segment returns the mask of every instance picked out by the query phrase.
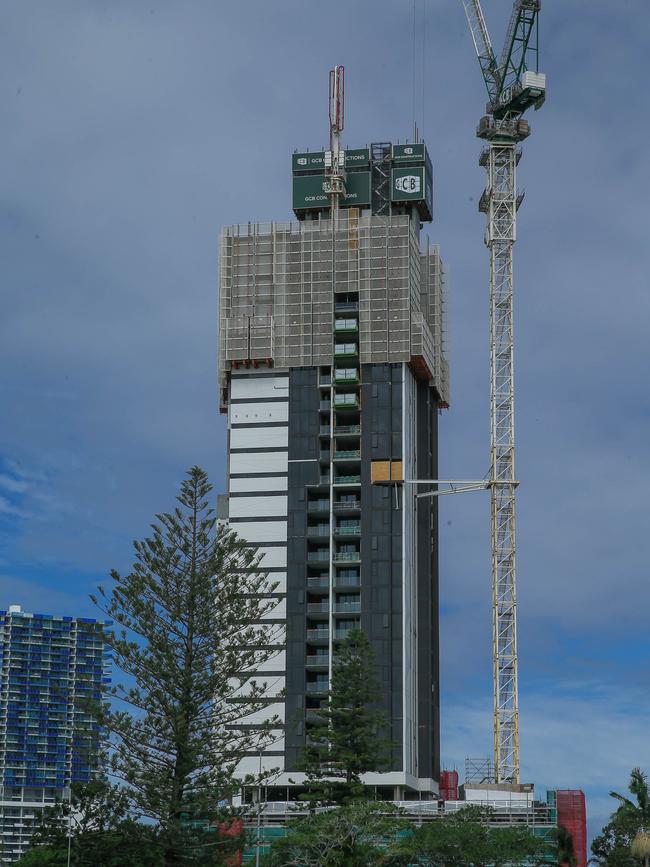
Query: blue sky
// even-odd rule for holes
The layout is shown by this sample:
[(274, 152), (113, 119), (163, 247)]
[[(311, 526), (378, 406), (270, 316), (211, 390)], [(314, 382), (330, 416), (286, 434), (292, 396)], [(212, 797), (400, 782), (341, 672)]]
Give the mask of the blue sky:
[[(290, 218), (290, 152), (326, 143), (326, 71), (337, 62), (346, 66), (347, 102), (346, 145), (409, 137), (413, 124), (412, 3), (405, 0), (202, 2), (4, 0), (0, 72), (1, 150), (0, 493), (0, 604), (21, 603), (28, 609), (93, 614), (88, 594), (112, 567), (129, 567), (131, 539), (143, 537), (155, 512), (170, 506), (184, 469), (197, 462), (208, 470), (218, 490), (223, 485), (225, 433), (216, 393), (216, 239), (222, 224)], [(584, 787), (593, 831), (612, 809), (607, 791), (624, 788), (632, 765), (650, 768), (648, 630), (650, 595), (648, 341), (650, 317), (647, 227), (649, 100), (646, 82), (650, 18), (643, 0), (546, 2), (542, 14), (542, 70), (548, 74), (549, 99), (536, 115), (518, 177), (526, 192), (516, 249), (517, 417), (518, 430), (521, 729), (524, 777), (541, 786)], [(484, 108), (484, 93), (459, 0), (426, 0), (426, 40), (422, 39), (422, 0), (418, 0), (416, 111), (435, 165), (436, 220), (428, 230), (448, 263), (452, 408), (441, 418), (441, 470), (443, 477), (477, 477), (488, 468), (487, 260), (477, 203), (483, 183), (474, 128)], [(462, 767), (464, 755), (487, 755), (491, 748), (491, 693), (488, 501), (477, 493), (441, 503), (443, 751), (448, 763)], [(511, 4), (506, 0), (484, 0), (494, 42), (499, 47)]]

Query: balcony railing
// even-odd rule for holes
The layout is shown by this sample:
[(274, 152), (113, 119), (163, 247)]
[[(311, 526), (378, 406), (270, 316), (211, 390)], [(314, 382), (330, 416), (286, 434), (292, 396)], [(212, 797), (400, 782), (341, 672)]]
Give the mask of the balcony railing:
[(335, 484), (356, 484), (360, 483), (361, 479), (360, 475), (342, 475), (334, 478)]
[(321, 425), (319, 429), (319, 435), (322, 436), (330, 436), (331, 434), (331, 427), (328, 425)]
[(325, 667), (329, 666), (329, 656), (328, 652), (323, 654), (306, 654), (306, 665), (312, 667), (319, 666)]
[(359, 588), (361, 585), (361, 581), (359, 576), (352, 577), (348, 576), (336, 576), (334, 580), (334, 585), (336, 589), (345, 588)]
[(353, 342), (348, 344), (335, 344), (334, 349), (334, 356), (337, 358), (354, 357), (358, 357), (358, 347)]
[(333, 504), (333, 510), (336, 514), (345, 512), (358, 511), (361, 507), (361, 499), (356, 499), (354, 500), (342, 501), (338, 501)]
[(319, 410), (322, 411), (329, 411), (331, 408), (331, 402), (327, 400), (321, 400), (319, 406)]
[(327, 562), (329, 559), (329, 549), (324, 549), (316, 551), (309, 551), (307, 554), (307, 558), (308, 562)]
[(314, 614), (329, 613), (329, 602), (319, 602), (315, 603), (307, 603), (307, 614)]
[(334, 634), (334, 638), (340, 640), (345, 639), (353, 629), (358, 629), (359, 625), (358, 624), (354, 626), (356, 627), (352, 627), (344, 629), (337, 629)]
[(306, 634), (307, 641), (314, 642), (327, 642), (329, 639), (329, 631), (326, 627), (326, 629), (307, 629)]
[(312, 537), (329, 537), (330, 530), (329, 525), (319, 525), (317, 526), (309, 526), (307, 529), (307, 536), (311, 538)]
[(308, 589), (313, 590), (329, 589), (329, 576), (323, 577), (319, 576), (308, 577), (307, 583)]
[(357, 319), (351, 318), (347, 318), (345, 319), (335, 319), (334, 327), (335, 333), (356, 333), (358, 330), (358, 323)]
[(323, 695), (328, 693), (329, 689), (329, 682), (308, 682), (306, 685), (306, 693), (314, 695)]
[(362, 524), (358, 523), (350, 526), (338, 527), (334, 527), (334, 536), (352, 536), (359, 535), (361, 530), (361, 525)]
[(333, 558), (333, 562), (354, 562), (360, 560), (360, 551), (354, 551), (352, 552), (335, 552)]
[(335, 604), (334, 611), (337, 614), (343, 614), (360, 613), (361, 609), (361, 605), (360, 600), (359, 602), (339, 603)]
[(329, 475), (321, 475), (319, 478), (319, 482), (318, 484), (322, 486), (325, 485), (329, 485), (330, 483), (330, 479)]
[(361, 455), (360, 449), (349, 449), (345, 450), (334, 451), (334, 459), (349, 459), (354, 458), (359, 459)]
[(315, 512), (329, 512), (330, 506), (330, 499), (320, 499), (318, 500), (313, 500), (308, 502), (308, 512), (314, 513)]
[(336, 410), (344, 410), (359, 409), (359, 402), (357, 394), (336, 394), (334, 400), (334, 406)]
[(335, 302), (335, 313), (353, 313), (358, 312), (359, 308), (358, 302)]
[(361, 433), (361, 425), (336, 425), (334, 428), (334, 435), (356, 435)]

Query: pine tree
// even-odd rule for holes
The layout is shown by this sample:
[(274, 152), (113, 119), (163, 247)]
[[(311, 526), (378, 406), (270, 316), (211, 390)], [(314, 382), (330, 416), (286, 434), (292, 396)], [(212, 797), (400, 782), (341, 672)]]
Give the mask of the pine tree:
[(385, 764), (389, 746), (382, 734), (388, 726), (386, 715), (374, 707), (380, 692), (375, 670), (373, 651), (367, 635), (360, 629), (354, 629), (337, 646), (333, 661), (331, 683), (327, 704), (319, 714), (322, 720), (307, 732), (308, 742), (304, 754), (304, 765), (309, 800), (313, 803), (341, 803), (363, 796), (365, 792), (361, 779), (362, 773), (378, 770)]
[[(114, 707), (105, 712), (112, 772), (126, 784), (134, 810), (158, 823), (166, 866), (196, 862), (201, 846), (192, 844), (188, 829), (203, 822), (214, 822), (222, 803), (240, 786), (232, 777), (241, 754), (260, 751), (280, 722), (272, 718), (263, 728), (246, 726), (247, 718), (268, 706), (263, 697), (267, 684), (249, 676), (274, 653), (275, 627), (261, 622), (275, 603), (265, 595), (274, 589), (259, 567), (259, 556), (230, 530), (218, 525), (207, 500), (211, 489), (206, 473), (196, 466), (186, 474), (174, 512), (157, 514), (152, 536), (134, 544), (136, 560), (129, 574), (110, 573), (115, 583), (109, 593), (101, 587), (98, 606), (120, 627), (108, 635), (115, 663), (132, 683), (113, 688)], [(245, 697), (240, 703), (228, 703), (228, 699)]]

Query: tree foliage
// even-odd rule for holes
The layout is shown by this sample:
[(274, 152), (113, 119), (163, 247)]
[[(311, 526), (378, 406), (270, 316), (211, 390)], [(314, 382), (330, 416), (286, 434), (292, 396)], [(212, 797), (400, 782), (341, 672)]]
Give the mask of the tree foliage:
[(152, 536), (134, 544), (136, 560), (129, 574), (111, 573), (114, 583), (110, 592), (101, 588), (97, 604), (117, 626), (108, 636), (115, 663), (131, 682), (112, 689), (114, 707), (106, 710), (111, 772), (125, 783), (134, 810), (157, 823), (167, 866), (196, 862), (196, 849), (187, 845), (187, 828), (199, 821), (215, 822), (219, 814), (219, 805), (236, 787), (232, 774), (242, 753), (257, 752), (270, 737), (269, 729), (277, 720), (264, 727), (246, 727), (246, 717), (266, 707), (263, 697), (267, 685), (250, 675), (274, 653), (275, 627), (261, 622), (275, 602), (262, 595), (274, 589), (259, 567), (259, 556), (230, 530), (218, 525), (208, 502), (211, 487), (204, 471), (194, 466), (183, 481), (175, 511), (156, 515)]
[(322, 810), (288, 823), (287, 836), (279, 839), (273, 843), (271, 853), (262, 860), (265, 867), (368, 867), (384, 863), (387, 845), (391, 845), (399, 831), (408, 825), (400, 817), (395, 807), (389, 803), (356, 802), (340, 808)]
[(608, 824), (604, 826), (602, 833), (592, 841), (593, 861), (605, 867), (638, 867), (640, 856), (633, 851), (635, 839), (639, 836), (650, 831), (650, 794), (646, 774), (639, 768), (633, 768), (628, 789), (633, 798), (614, 792), (609, 794), (618, 801), (618, 806), (612, 815)]
[(396, 853), (388, 863), (392, 865), (407, 865), (414, 864), (430, 867), (441, 865), (448, 867), (478, 867), (526, 864), (530, 865), (541, 864), (544, 860), (547, 845), (526, 826), (497, 826), (490, 824), (491, 810), (469, 804), (456, 813), (430, 821), (413, 829), (413, 833), (402, 840)]
[(321, 721), (308, 730), (308, 743), (304, 753), (304, 765), (309, 801), (324, 803), (341, 803), (351, 798), (363, 796), (364, 790), (361, 780), (362, 773), (381, 769), (386, 760), (388, 744), (381, 734), (387, 727), (386, 715), (372, 706), (379, 696), (379, 685), (376, 677), (373, 652), (367, 635), (361, 629), (353, 629), (338, 646), (332, 667), (331, 685), (326, 706), (319, 713)]
[(72, 785), (71, 801), (61, 801), (43, 811), (40, 823), (32, 838), (30, 849), (19, 862), (20, 866), (67, 867), (68, 835), (70, 835), (70, 867), (122, 867), (125, 863), (137, 867), (158, 867), (161, 855), (155, 828), (135, 822), (130, 816), (128, 799), (125, 793), (102, 781), (96, 781), (85, 785)]

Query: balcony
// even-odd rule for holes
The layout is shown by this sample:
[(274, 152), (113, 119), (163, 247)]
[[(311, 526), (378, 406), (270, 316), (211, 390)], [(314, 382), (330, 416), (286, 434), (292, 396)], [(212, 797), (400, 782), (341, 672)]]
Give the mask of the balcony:
[(358, 602), (336, 603), (334, 607), (334, 614), (356, 614), (361, 612), (361, 603), (359, 600)]
[(336, 589), (341, 589), (346, 588), (355, 589), (361, 587), (361, 581), (360, 576), (336, 576), (334, 579), (334, 585)]
[(354, 358), (358, 357), (358, 346), (354, 343), (346, 343), (344, 344), (335, 344), (334, 349), (334, 358)]
[(329, 575), (321, 575), (319, 576), (313, 576), (308, 578), (307, 582), (307, 586), (310, 591), (315, 590), (329, 590)]
[(311, 643), (328, 644), (329, 640), (329, 628), (324, 628), (322, 629), (306, 629), (306, 640)]
[(341, 485), (360, 484), (361, 480), (360, 475), (341, 475), (334, 478), (334, 484)]
[(361, 501), (358, 497), (354, 499), (334, 501), (333, 508), (334, 513), (338, 514), (358, 511), (361, 507)]
[(325, 563), (329, 562), (329, 548), (325, 548), (314, 551), (308, 551), (307, 556), (307, 561), (310, 563)]
[(342, 629), (336, 629), (334, 633), (334, 638), (337, 640), (344, 640), (349, 634), (352, 630), (360, 628), (358, 623), (353, 627)]
[(345, 551), (343, 552), (335, 552), (333, 558), (333, 563), (339, 563), (360, 562), (360, 551)]
[(331, 376), (328, 372), (328, 374), (320, 374), (319, 379), (319, 386), (331, 386)]
[(307, 538), (324, 537), (328, 538), (330, 534), (330, 529), (328, 524), (320, 524), (322, 525), (308, 526), (307, 531)]
[(344, 394), (336, 394), (334, 400), (334, 408), (338, 411), (343, 411), (358, 410), (360, 406), (358, 395), (354, 393)]
[(356, 313), (359, 309), (359, 305), (357, 301), (349, 302), (339, 302), (335, 302), (334, 310), (336, 314)]
[(307, 603), (307, 612), (310, 616), (313, 615), (322, 615), (320, 614), (329, 615), (329, 601), (324, 601), (326, 602)]
[(360, 435), (361, 431), (361, 425), (338, 425), (334, 427), (334, 432), (335, 436), (344, 435)]
[(352, 525), (346, 526), (335, 527), (333, 533), (335, 537), (350, 537), (359, 536), (361, 532), (361, 522)]
[(328, 486), (330, 483), (330, 476), (328, 475), (321, 475), (319, 478), (318, 486)]
[(340, 368), (335, 370), (335, 383), (338, 385), (350, 384), (355, 385), (359, 383), (359, 371), (355, 368)]
[(320, 499), (318, 500), (313, 500), (308, 502), (308, 506), (307, 508), (309, 513), (329, 513), (330, 507), (330, 499)]
[(319, 454), (319, 460), (322, 462), (329, 462), (331, 457), (331, 454), (329, 450), (321, 450)]
[(319, 429), (319, 436), (324, 437), (329, 437), (331, 434), (331, 427), (328, 425), (321, 425)]
[(321, 400), (319, 406), (319, 411), (324, 412), (329, 412), (331, 409), (331, 402), (328, 400)]
[(334, 452), (334, 457), (336, 460), (355, 459), (359, 459), (361, 455), (360, 449), (348, 449), (346, 450), (340, 450)]
[(313, 654), (306, 654), (306, 667), (314, 669), (329, 668), (329, 655), (326, 651), (325, 653)]
[(342, 318), (340, 319), (335, 319), (334, 330), (336, 334), (347, 333), (358, 333), (358, 320), (355, 318)]
[(326, 681), (322, 682), (307, 682), (306, 687), (306, 693), (309, 695), (326, 695), (329, 691), (329, 683)]

